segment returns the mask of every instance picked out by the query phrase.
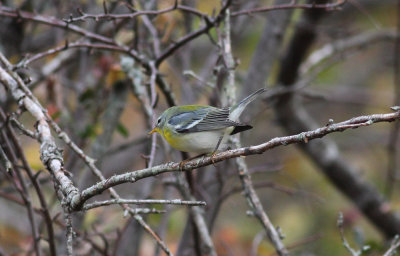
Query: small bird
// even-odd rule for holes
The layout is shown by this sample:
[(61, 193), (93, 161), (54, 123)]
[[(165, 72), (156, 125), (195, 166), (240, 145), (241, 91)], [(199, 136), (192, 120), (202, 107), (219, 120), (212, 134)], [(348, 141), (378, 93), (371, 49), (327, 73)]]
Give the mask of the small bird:
[(260, 95), (266, 91), (266, 89), (260, 89), (233, 106), (225, 108), (220, 108), (204, 105), (188, 105), (171, 107), (164, 111), (158, 119), (155, 128), (149, 134), (157, 132), (163, 136), (170, 145), (174, 148), (184, 152), (191, 152), (200, 154), (211, 153), (215, 154), (218, 149), (227, 149), (228, 136), (251, 129), (253, 126), (239, 122), (239, 117), (248, 104), (254, 100)]

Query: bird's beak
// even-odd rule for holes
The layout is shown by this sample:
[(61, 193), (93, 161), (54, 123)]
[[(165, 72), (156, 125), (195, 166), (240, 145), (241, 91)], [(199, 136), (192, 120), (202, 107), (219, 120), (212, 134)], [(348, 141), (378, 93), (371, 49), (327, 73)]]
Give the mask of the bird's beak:
[(158, 128), (156, 127), (147, 134), (150, 135), (158, 131)]

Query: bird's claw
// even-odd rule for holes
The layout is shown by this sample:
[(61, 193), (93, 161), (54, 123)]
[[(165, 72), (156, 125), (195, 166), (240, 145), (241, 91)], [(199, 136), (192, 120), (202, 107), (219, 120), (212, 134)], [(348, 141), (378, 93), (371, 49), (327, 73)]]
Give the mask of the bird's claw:
[(211, 155), (211, 160), (212, 164), (216, 167), (215, 159), (214, 159), (216, 155), (216, 151), (214, 151)]
[[(208, 155), (206, 154), (202, 154), (183, 160), (179, 163), (179, 171), (184, 171), (183, 167), (184, 167), (185, 164), (194, 159), (201, 157), (203, 157), (203, 159)], [(212, 151), (211, 157), (211, 161), (214, 166), (216, 166), (216, 162), (215, 162), (214, 158), (217, 152), (215, 150), (213, 153)]]
[(183, 170), (184, 172), (183, 167), (189, 160), (188, 159), (186, 160), (182, 160), (179, 164), (179, 171), (183, 172)]

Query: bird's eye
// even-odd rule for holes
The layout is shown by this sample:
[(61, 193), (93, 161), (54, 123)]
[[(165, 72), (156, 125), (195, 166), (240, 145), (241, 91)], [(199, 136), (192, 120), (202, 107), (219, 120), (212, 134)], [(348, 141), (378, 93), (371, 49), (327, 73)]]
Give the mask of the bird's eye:
[(161, 119), (160, 117), (157, 121), (157, 124), (160, 124), (161, 120)]

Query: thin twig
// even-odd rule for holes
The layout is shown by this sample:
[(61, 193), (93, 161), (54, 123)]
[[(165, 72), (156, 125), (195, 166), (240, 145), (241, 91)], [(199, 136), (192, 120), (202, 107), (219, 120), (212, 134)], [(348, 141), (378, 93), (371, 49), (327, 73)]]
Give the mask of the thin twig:
[(71, 17), (63, 19), (65, 22), (70, 23), (80, 21), (84, 21), (90, 19), (97, 21), (102, 20), (106, 20), (129, 19), (133, 19), (140, 16), (150, 16), (159, 15), (171, 12), (177, 10), (193, 14), (199, 17), (203, 17), (207, 15), (191, 7), (182, 5), (175, 4), (170, 7), (160, 10), (136, 10), (132, 13), (116, 14), (111, 14), (107, 13), (103, 14), (91, 14), (85, 13), (80, 9), (81, 16), (77, 17)]
[(234, 12), (232, 12), (231, 16), (234, 17), (242, 15), (250, 15), (250, 14), (266, 12), (274, 10), (293, 9), (324, 9), (328, 11), (336, 10), (338, 9), (346, 3), (346, 0), (338, 0), (338, 1), (334, 3), (322, 4), (314, 4), (316, 3), (308, 4), (286, 4), (278, 5), (267, 7), (256, 8), (247, 10), (242, 10)]
[(400, 239), (399, 235), (396, 235), (393, 239), (391, 243), (391, 245), (389, 249), (387, 250), (383, 256), (392, 256), (400, 246)]
[(184, 76), (188, 76), (192, 77), (199, 82), (205, 85), (206, 85), (211, 88), (215, 88), (215, 85), (214, 84), (210, 82), (204, 81), (194, 72), (191, 70), (184, 70), (183, 73)]
[(24, 127), (24, 125), (18, 121), (18, 120), (13, 117), (12, 117), (8, 120), (10, 120), (11, 124), (13, 124), (15, 127), (21, 131), (21, 133), (33, 139), (39, 140), (37, 139), (39, 139), (36, 133)]
[(352, 256), (358, 256), (361, 254), (361, 250), (359, 251), (357, 251), (350, 246), (346, 238), (345, 238), (343, 226), (343, 215), (340, 211), (338, 217), (337, 222), (337, 226), (339, 229), (340, 234), (342, 241), (343, 246), (349, 251)]
[(99, 207), (108, 205), (121, 204), (161, 204), (182, 205), (186, 205), (192, 206), (196, 205), (199, 206), (204, 206), (207, 204), (203, 201), (186, 201), (179, 199), (174, 199), (170, 200), (162, 199), (157, 200), (155, 199), (111, 199), (113, 200), (108, 200), (96, 202), (91, 203), (84, 206), (82, 208), (84, 211)]
[(381, 30), (382, 28), (382, 24), (375, 18), (371, 14), (363, 4), (361, 4), (359, 0), (348, 0), (349, 4), (350, 5), (354, 6), (357, 10), (367, 18), (375, 28), (377, 30)]
[(78, 41), (70, 43), (66, 41), (65, 45), (58, 46), (39, 53), (35, 54), (34, 55), (22, 60), (17, 66), (25, 67), (33, 62), (45, 57), (64, 51), (75, 48), (81, 48), (94, 49), (125, 53), (133, 57), (135, 56), (131, 55), (132, 51), (124, 47), (119, 46), (117, 45), (101, 43), (95, 43), (83, 42), (79, 39)]
[(12, 171), (12, 165), (10, 161), (7, 156), (2, 147), (0, 147), (0, 160), (2, 163), (4, 168), (8, 173)]

